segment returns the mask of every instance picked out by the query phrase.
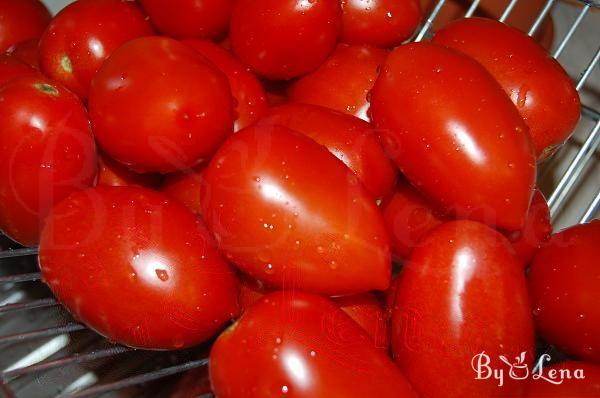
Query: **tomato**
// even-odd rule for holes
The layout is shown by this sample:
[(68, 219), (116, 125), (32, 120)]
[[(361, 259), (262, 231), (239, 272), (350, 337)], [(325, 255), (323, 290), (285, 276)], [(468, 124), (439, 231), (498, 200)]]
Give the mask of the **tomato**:
[(264, 90), (258, 79), (241, 64), (227, 51), (218, 45), (210, 41), (204, 40), (185, 40), (184, 43), (193, 48), (205, 57), (216, 67), (227, 76), (231, 89), (232, 94), (235, 99), (237, 104), (235, 108), (236, 116), (234, 131), (238, 131), (245, 127), (253, 124), (263, 116), (268, 111), (268, 105), (266, 95)]
[(316, 69), (326, 58), (335, 46), (341, 22), (341, 8), (338, 0), (237, 0), (234, 7), (230, 27), (230, 37), (233, 50), (243, 62), (250, 66), (258, 74), (269, 79), (282, 80), (291, 79)]
[(38, 53), (39, 39), (32, 39), (18, 43), (11, 47), (7, 50), (7, 54), (14, 58), (15, 58), (24, 63), (29, 65), (38, 70), (39, 70), (39, 51)]
[(407, 179), (438, 205), (461, 218), (469, 218), (509, 230), (519, 230), (523, 225), (533, 192), (536, 170), (535, 159), (527, 127), (513, 104), (490, 74), (474, 60), (443, 47), (427, 43), (414, 43), (399, 47), (390, 55), (373, 89), (371, 109), (376, 127), (380, 129), (380, 139)]
[(208, 225), (226, 256), (244, 272), (274, 287), (281, 287), (290, 281), (296, 281), (299, 289), (332, 295), (358, 293), (370, 290), (388, 288), (391, 268), (388, 242), (382, 218), (374, 201), (353, 173), (324, 147), (307, 137), (280, 126), (259, 124), (243, 130), (228, 139), (214, 156), (205, 172), (201, 194), (202, 212)]
[(170, 172), (195, 166), (211, 156), (227, 135), (231, 134), (233, 123), (233, 101), (227, 80), (224, 75), (214, 68), (199, 54), (190, 48), (172, 39), (159, 37), (145, 37), (130, 41), (116, 50), (103, 65), (92, 82), (89, 99), (89, 109), (95, 135), (101, 147), (114, 159), (139, 172)]
[(366, 331), (371, 338), (375, 347), (383, 350), (387, 352), (390, 342), (390, 330), (386, 313), (379, 299), (371, 292), (347, 296), (340, 296), (332, 298), (332, 301)]
[(518, 396), (524, 382), (505, 377), (502, 389), (494, 378), (477, 380), (472, 364), (475, 355), (485, 352), (490, 358), (490, 368), (503, 370), (508, 376), (508, 368), (498, 359), (501, 354), (511, 359), (526, 352), (522, 367), (531, 364), (534, 352), (534, 335), (525, 279), (522, 266), (515, 256), (507, 239), (487, 226), (474, 221), (457, 221), (446, 223), (433, 230), (412, 252), (401, 273), (392, 317), (392, 344), (395, 360), (421, 397)]
[(41, 36), (51, 19), (51, 15), (45, 5), (40, 0), (0, 0), (0, 52), (4, 52), (12, 46), (18, 43), (31, 39), (36, 39)]
[(333, 109), (356, 116), (369, 122), (370, 118), (367, 113), (369, 107), (368, 96), (378, 75), (378, 71), (388, 55), (386, 50), (369, 47), (339, 44), (333, 53), (318, 69), (296, 81), (291, 85), (288, 93), (291, 101), (319, 105)]
[(99, 187), (72, 194), (53, 209), (47, 220), (40, 243), (40, 266), (43, 278), (56, 296), (76, 318), (112, 341), (134, 347), (150, 349), (179, 349), (199, 344), (217, 333), (237, 312), (237, 282), (235, 274), (218, 252), (201, 222), (181, 204), (156, 191), (138, 187)]
[(140, 0), (140, 2), (149, 16), (151, 21), (158, 31), (166, 35), (176, 38), (219, 38), (225, 33), (228, 27), (232, 10), (235, 0), (171, 0), (166, 2), (163, 0)]
[(8, 55), (0, 55), (0, 86), (1, 86), (16, 78), (20, 77), (33, 76), (38, 76), (39, 72), (32, 67), (13, 57)]
[(200, 199), (200, 193), (205, 165), (201, 165), (194, 169), (186, 170), (180, 172), (167, 175), (160, 189), (164, 193), (173, 198), (178, 200), (182, 203), (197, 216), (201, 216), (202, 214)]
[(35, 246), (38, 242), (42, 223), (51, 207), (74, 191), (88, 187), (95, 182), (97, 171), (97, 160), (96, 149), (87, 113), (83, 105), (76, 96), (61, 86), (42, 77), (23, 77), (13, 80), (0, 88), (0, 159), (0, 229), (12, 239), (25, 246)]
[(574, 356), (600, 362), (600, 314), (598, 307), (600, 292), (598, 285), (600, 278), (600, 245), (600, 220), (595, 220), (590, 223), (572, 227), (553, 235), (536, 254), (532, 262), (529, 277), (529, 286), (534, 315), (540, 335), (548, 342)]
[(238, 300), (240, 307), (242, 313), (266, 294), (267, 294), (273, 291), (262, 282), (253, 278), (251, 278), (243, 274), (240, 274), (240, 291)]
[(170, 398), (195, 398), (205, 396), (211, 396), (212, 394), (207, 367), (198, 367), (200, 368), (195, 368), (182, 373), (173, 390), (169, 397)]
[[(569, 360), (547, 367), (543, 367), (543, 373), (535, 372), (537, 378), (529, 384), (525, 397), (547, 398), (574, 397), (580, 398), (587, 397), (596, 397), (600, 396), (600, 365), (589, 363)], [(581, 373), (586, 379), (575, 378), (576, 374), (579, 377)], [(568, 373), (571, 378), (566, 378)]]
[(118, 0), (80, 0), (70, 4), (60, 11), (52, 21), (40, 41), (40, 62), (43, 73), (61, 83), (85, 100), (88, 96), (91, 81), (100, 67), (113, 51), (127, 41), (142, 36), (152, 35), (153, 31), (140, 9), (134, 2)]
[(384, 205), (382, 209), (384, 219), (390, 239), (393, 254), (400, 259), (404, 259), (409, 255), (413, 248), (417, 246), (422, 238), (432, 230), (448, 219), (446, 216), (432, 206), (429, 200), (425, 197), (406, 181), (403, 178), (399, 183), (392, 197)]
[(422, 16), (419, 0), (341, 0), (343, 13), (340, 40), (347, 43), (371, 45), (381, 47), (395, 47), (410, 38), (418, 26)]
[(214, 392), (219, 398), (236, 397), (315, 397), (363, 397), (367, 396), (403, 398), (416, 396), (400, 371), (383, 352), (372, 347), (366, 332), (361, 328), (328, 299), (304, 292), (286, 291), (267, 295), (246, 311), (240, 319), (217, 339), (211, 350), (209, 366), (209, 373)]
[(396, 170), (394, 165), (386, 156), (371, 125), (355, 117), (317, 106), (301, 104), (288, 104), (271, 110), (266, 118), (262, 119), (261, 123), (268, 124), (276, 124), (304, 134), (324, 146), (356, 174), (369, 192), (376, 198), (381, 198), (392, 190), (396, 180)]
[(136, 186), (155, 187), (159, 185), (160, 181), (160, 176), (155, 174), (142, 174), (136, 173), (130, 170), (106, 156), (100, 156), (99, 159), (98, 185), (115, 186), (128, 186), (132, 185)]
[[(579, 121), (581, 107), (578, 93), (572, 81), (560, 64), (532, 39), (524, 33), (495, 20), (479, 18), (469, 18), (460, 20), (439, 31), (434, 38), (434, 42), (457, 50), (472, 57), (484, 66), (501, 85), (518, 109), (529, 128), (538, 158), (544, 159), (550, 154), (570, 136)], [(494, 44), (490, 50), (490, 43)]]

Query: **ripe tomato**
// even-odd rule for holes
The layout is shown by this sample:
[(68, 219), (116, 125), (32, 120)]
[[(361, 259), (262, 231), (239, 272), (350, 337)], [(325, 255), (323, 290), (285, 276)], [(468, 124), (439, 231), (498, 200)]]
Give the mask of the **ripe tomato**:
[(201, 217), (202, 213), (200, 199), (200, 193), (205, 165), (201, 165), (193, 169), (185, 170), (180, 172), (167, 175), (160, 189), (164, 193), (173, 198), (178, 200), (196, 215)]
[(288, 94), (291, 101), (319, 105), (356, 116), (366, 121), (370, 120), (367, 113), (369, 106), (368, 96), (378, 75), (378, 70), (384, 62), (388, 54), (386, 50), (363, 46), (339, 44), (333, 53), (318, 69), (296, 81), (290, 86)]
[(6, 53), (12, 57), (24, 63), (29, 65), (38, 70), (40, 69), (39, 64), (39, 53), (38, 49), (39, 45), (39, 39), (32, 39), (30, 40), (24, 41), (16, 44), (8, 49)]
[(230, 33), (232, 48), (242, 61), (248, 65), (258, 74), (269, 79), (284, 80), (300, 76), (317, 68), (335, 47), (341, 21), (341, 9), (339, 0), (239, 0), (235, 4), (231, 20)]
[(280, 126), (259, 124), (245, 129), (228, 139), (215, 155), (205, 172), (201, 196), (202, 212), (222, 251), (244, 272), (275, 287), (281, 287), (290, 281), (296, 281), (299, 289), (332, 295), (357, 293), (375, 289), (386, 289), (389, 283), (391, 267), (388, 243), (382, 218), (374, 201), (353, 173), (324, 147), (307, 137)]
[(371, 292), (347, 296), (340, 296), (332, 298), (332, 301), (368, 333), (375, 347), (383, 350), (387, 353), (389, 349), (390, 341), (390, 329), (386, 312), (379, 299)]
[(96, 149), (85, 107), (76, 96), (61, 86), (42, 77), (23, 77), (13, 80), (0, 88), (0, 159), (0, 229), (14, 240), (26, 246), (35, 246), (38, 242), (42, 223), (51, 207), (74, 191), (88, 187), (95, 182), (97, 171), (97, 160)]
[(85, 100), (88, 96), (91, 81), (100, 67), (113, 51), (124, 43), (134, 38), (153, 34), (152, 28), (137, 5), (132, 1), (112, 0), (80, 0), (70, 4), (60, 11), (52, 21), (40, 41), (40, 62), (42, 71), (50, 77), (61, 83)]
[(236, 397), (312, 397), (316, 398), (343, 397), (347, 398), (368, 396), (401, 398), (417, 396), (401, 373), (386, 354), (370, 345), (368, 334), (328, 299), (299, 291), (284, 291), (267, 295), (247, 310), (239, 320), (216, 340), (210, 353), (209, 372), (214, 392), (219, 398)]
[(474, 60), (443, 47), (427, 43), (414, 43), (399, 47), (390, 55), (373, 89), (371, 111), (375, 124), (380, 130), (380, 138), (408, 180), (439, 205), (461, 218), (468, 218), (510, 230), (519, 230), (523, 225), (533, 192), (536, 170), (535, 159), (527, 127), (513, 104), (490, 74)]
[(130, 41), (116, 50), (100, 69), (92, 82), (89, 99), (89, 110), (96, 137), (100, 145), (111, 157), (137, 171), (144, 172), (154, 171), (164, 173), (192, 167), (209, 158), (225, 138), (233, 129), (233, 101), (227, 81), (224, 75), (213, 67), (199, 54), (190, 48), (172, 39), (160, 37), (145, 37)]
[(82, 322), (111, 340), (129, 346), (150, 349), (178, 349), (198, 344), (212, 336), (237, 314), (237, 282), (235, 274), (218, 252), (201, 222), (181, 204), (158, 192), (138, 187), (99, 187), (72, 194), (53, 209), (46, 222), (40, 244), (40, 265), (43, 277), (58, 299)]
[(4, 52), (12, 46), (23, 41), (31, 39), (36, 39), (41, 36), (51, 19), (51, 15), (45, 5), (40, 0), (2, 0), (0, 3), (0, 53)]
[(226, 75), (230, 85), (232, 94), (236, 101), (235, 111), (236, 117), (234, 128), (235, 132), (255, 123), (268, 111), (268, 105), (266, 95), (264, 90), (258, 79), (241, 64), (227, 51), (220, 46), (210, 41), (204, 40), (184, 40), (183, 42), (197, 51), (210, 61), (213, 65)]
[(160, 175), (150, 173), (142, 174), (136, 173), (130, 170), (106, 156), (100, 156), (99, 159), (98, 185), (115, 186), (130, 186), (155, 187), (159, 185), (160, 181)]
[(8, 55), (0, 55), (0, 86), (1, 86), (16, 78), (20, 77), (31, 76), (38, 76), (39, 72), (32, 67), (13, 57)]
[(420, 22), (422, 15), (419, 0), (342, 0), (342, 28), (340, 34), (340, 40), (347, 43), (371, 45), (381, 47), (395, 47), (410, 38)]
[(269, 124), (277, 124), (306, 135), (325, 147), (356, 174), (369, 192), (376, 198), (381, 198), (392, 190), (396, 180), (396, 167), (386, 156), (371, 125), (355, 117), (317, 106), (301, 104), (288, 104), (271, 110), (268, 115), (260, 123)]
[[(452, 48), (472, 57), (484, 66), (500, 84), (516, 106), (529, 128), (538, 158), (544, 159), (569, 137), (576, 126), (580, 116), (580, 102), (578, 93), (572, 81), (560, 64), (532, 39), (526, 34), (495, 20), (479, 18), (467, 18), (455, 22), (437, 33), (432, 42)], [(490, 43), (494, 44), (490, 50)]]
[(140, 2), (149, 16), (151, 21), (158, 31), (166, 35), (176, 38), (219, 38), (225, 33), (228, 27), (232, 10), (235, 0), (171, 0), (166, 2), (163, 0), (140, 0)]
[[(525, 397), (546, 398), (569, 398), (600, 397), (600, 365), (585, 362), (573, 361), (570, 360), (547, 367), (543, 368), (542, 378), (539, 377), (539, 372), (535, 372), (537, 378), (529, 383)], [(582, 373), (585, 379), (575, 378), (575, 371)], [(567, 378), (567, 371), (571, 377)], [(553, 380), (555, 383), (550, 382), (546, 380)]]
[(600, 361), (600, 313), (597, 306), (600, 301), (600, 291), (597, 286), (600, 279), (600, 245), (600, 220), (595, 220), (590, 223), (572, 227), (553, 235), (536, 254), (532, 262), (529, 277), (529, 285), (534, 315), (540, 335), (548, 342), (575, 356), (595, 361)]
[(392, 344), (395, 360), (421, 397), (518, 396), (524, 382), (506, 377), (502, 389), (494, 378), (476, 380), (472, 361), (476, 355), (485, 352), (490, 358), (490, 368), (503, 370), (508, 375), (508, 367), (500, 361), (499, 356), (503, 355), (511, 359), (526, 351), (526, 357), (522, 366), (527, 366), (532, 362), (534, 351), (534, 335), (525, 279), (522, 266), (515, 256), (508, 240), (499, 233), (484, 225), (473, 221), (457, 221), (446, 223), (433, 230), (411, 254), (401, 273), (392, 317)]

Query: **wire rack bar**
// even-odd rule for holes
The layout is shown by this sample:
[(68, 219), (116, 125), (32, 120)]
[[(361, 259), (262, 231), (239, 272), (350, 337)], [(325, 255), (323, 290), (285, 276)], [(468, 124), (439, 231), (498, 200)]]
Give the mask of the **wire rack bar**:
[(33, 309), (58, 305), (58, 302), (53, 298), (45, 298), (42, 299), (20, 303), (13, 303), (4, 305), (0, 307), (0, 314), (7, 312)]
[(0, 251), (0, 259), (14, 258), (17, 257), (30, 256), (37, 255), (38, 253), (38, 248), (36, 247), (34, 248), (23, 248), (19, 249), (9, 250)]
[(598, 191), (594, 199), (587, 209), (586, 210), (580, 220), (580, 223), (586, 223), (591, 221), (594, 217), (600, 210), (600, 191)]
[(30, 340), (39, 338), (52, 336), (87, 329), (84, 325), (76, 323), (71, 323), (62, 326), (40, 329), (36, 330), (27, 332), (8, 335), (0, 337), (0, 343), (13, 343), (11, 342)]
[(511, 0), (499, 18), (500, 23), (501, 22), (505, 22), (505, 20), (509, 17), (517, 3), (518, 3), (518, 0)]
[(41, 273), (37, 272), (38, 273), (29, 273), (13, 275), (6, 276), (0, 277), (0, 284), (11, 283), (25, 282), (34, 281), (40, 280), (41, 276)]
[(473, 15), (477, 9), (480, 3), (480, 0), (473, 0), (467, 11), (464, 16), (465, 18), (469, 18), (473, 16)]
[(554, 58), (558, 58), (566, 47), (569, 41), (583, 20), (590, 10), (591, 6), (587, 3), (582, 9), (573, 23), (561, 41), (552, 55)]
[(529, 36), (533, 36), (539, 28), (550, 11), (556, 0), (548, 0), (545, 4), (540, 13), (534, 22), (530, 29), (528, 33)]
[(446, 0), (438, 0), (438, 1), (417, 35), (414, 40), (414, 42), (420, 42), (425, 36), (429, 30), (439, 13), (444, 5)]
[(599, 47), (596, 52), (594, 56), (588, 65), (582, 73), (580, 78), (576, 86), (577, 91), (579, 91), (584, 87), (585, 83), (591, 74), (594, 68), (598, 63), (600, 59), (600, 47)]

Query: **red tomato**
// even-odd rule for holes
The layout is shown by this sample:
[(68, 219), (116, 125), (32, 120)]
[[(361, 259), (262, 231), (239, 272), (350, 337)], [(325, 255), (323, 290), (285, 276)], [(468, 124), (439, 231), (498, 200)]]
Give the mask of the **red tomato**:
[(39, 52), (38, 50), (39, 42), (38, 38), (25, 41), (21, 42), (13, 46), (7, 50), (7, 54), (14, 58), (39, 70)]
[(100, 67), (113, 51), (124, 43), (136, 37), (152, 35), (153, 31), (140, 9), (134, 2), (118, 0), (79, 0), (70, 4), (60, 11), (50, 24), (40, 41), (40, 62), (42, 71), (50, 77), (61, 83), (85, 100), (88, 96), (91, 81)]
[(385, 61), (388, 54), (385, 50), (363, 46), (353, 46), (340, 43), (330, 57), (316, 70), (293, 83), (288, 92), (291, 101), (319, 105), (333, 109), (356, 116), (369, 122), (369, 117), (367, 113), (369, 106), (368, 96), (378, 75), (378, 70)]
[(524, 226), (520, 231), (510, 232), (505, 234), (511, 242), (514, 249), (524, 265), (528, 265), (537, 251), (541, 246), (550, 236), (552, 232), (552, 228), (549, 209), (546, 200), (540, 191), (536, 188), (532, 201)]
[(155, 171), (165, 173), (192, 167), (209, 158), (232, 130), (233, 122), (233, 101), (227, 80), (223, 74), (215, 69), (199, 54), (190, 48), (172, 39), (159, 37), (147, 37), (133, 40), (118, 48), (104, 64), (92, 81), (89, 100), (89, 110), (96, 137), (101, 147), (113, 158), (139, 172)]
[(597, 307), (600, 300), (600, 290), (597, 285), (600, 280), (600, 220), (595, 220), (590, 223), (572, 227), (553, 235), (536, 254), (532, 262), (529, 277), (529, 286), (534, 315), (540, 335), (548, 342), (575, 356), (595, 361), (600, 361), (600, 312)]
[(410, 38), (418, 26), (422, 16), (421, 6), (418, 0), (342, 0), (343, 15), (342, 20), (342, 29), (340, 35), (340, 40), (347, 43), (371, 45), (381, 47), (395, 47)]
[(526, 34), (495, 20), (479, 18), (467, 18), (455, 22), (438, 32), (434, 38), (434, 42), (457, 50), (472, 57), (484, 66), (501, 85), (516, 106), (529, 128), (538, 158), (543, 159), (550, 154), (570, 136), (579, 121), (580, 113), (580, 102), (578, 93), (572, 81), (560, 64), (542, 47)]
[(472, 361), (476, 355), (483, 352), (489, 356), (491, 369), (503, 369), (508, 376), (508, 367), (500, 361), (499, 356), (503, 355), (511, 359), (526, 351), (522, 368), (532, 363), (534, 351), (534, 334), (523, 268), (515, 256), (507, 239), (487, 226), (473, 221), (457, 221), (443, 224), (430, 233), (411, 254), (401, 273), (392, 318), (392, 345), (395, 359), (421, 397), (454, 397), (517, 396), (525, 383), (506, 376), (502, 389), (498, 385), (498, 381), (493, 378), (477, 380)]
[(132, 186), (155, 187), (159, 185), (160, 180), (160, 176), (155, 174), (142, 174), (136, 173), (130, 170), (106, 156), (100, 156), (99, 159), (98, 185), (113, 186)]
[(474, 60), (443, 47), (427, 43), (414, 43), (399, 47), (389, 56), (385, 66), (373, 89), (371, 112), (383, 143), (409, 181), (436, 203), (461, 218), (468, 218), (510, 230), (518, 230), (523, 226), (533, 191), (536, 171), (535, 159), (527, 127), (513, 104), (490, 74)]
[(384, 224), (376, 204), (355, 175), (324, 147), (307, 137), (280, 126), (258, 124), (243, 130), (226, 141), (213, 158), (205, 172), (201, 196), (202, 212), (221, 249), (231, 261), (247, 274), (278, 288), (293, 280), (299, 289), (332, 295), (358, 293), (370, 290), (388, 288), (391, 268), (389, 249)]
[(266, 294), (267, 294), (273, 291), (262, 282), (253, 278), (240, 274), (240, 291), (238, 300), (240, 307), (242, 313)]
[(384, 353), (370, 345), (368, 334), (328, 299), (307, 293), (285, 291), (267, 295), (246, 311), (239, 321), (221, 335), (214, 344), (210, 354), (209, 371), (214, 392), (219, 398), (238, 397), (310, 397), (317, 398), (346, 397), (417, 397), (400, 371)]
[(241, 64), (227, 51), (218, 45), (210, 41), (202, 40), (185, 40), (184, 43), (193, 48), (205, 57), (216, 67), (227, 76), (231, 89), (232, 94), (237, 102), (235, 109), (236, 113), (236, 117), (234, 129), (237, 132), (243, 128), (253, 124), (263, 116), (268, 111), (268, 105), (266, 95), (264, 90), (258, 79)]
[(138, 187), (99, 187), (72, 194), (52, 210), (42, 234), (40, 246), (40, 265), (43, 277), (58, 299), (82, 322), (113, 341), (130, 346), (149, 349), (178, 349), (199, 344), (217, 333), (237, 312), (237, 282), (235, 274), (218, 252), (201, 222), (181, 204), (158, 192)]
[(45, 5), (40, 0), (0, 0), (0, 52), (4, 52), (12, 46), (23, 41), (31, 39), (36, 39), (41, 36), (51, 19), (51, 15)]
[(380, 301), (372, 292), (353, 295), (334, 297), (332, 301), (366, 331), (371, 338), (375, 347), (383, 350), (387, 352), (390, 342), (390, 330), (385, 310)]
[(225, 33), (228, 27), (232, 10), (235, 0), (171, 0), (167, 1), (161, 0), (140, 0), (140, 2), (150, 18), (157, 30), (166, 35), (176, 38), (219, 38)]
[(21, 77), (32, 76), (38, 76), (39, 72), (29, 65), (26, 64), (12, 56), (6, 55), (0, 55), (0, 86), (1, 86), (16, 78)]
[(42, 77), (22, 77), (14, 80), (0, 88), (0, 159), (0, 229), (14, 240), (26, 246), (35, 246), (38, 242), (42, 223), (51, 207), (74, 191), (88, 187), (95, 182), (97, 171), (97, 155), (88, 117), (85, 108), (76, 96), (64, 88)]
[(308, 136), (325, 147), (355, 173), (370, 193), (376, 198), (381, 198), (392, 190), (396, 180), (396, 167), (386, 156), (375, 134), (371, 125), (355, 117), (317, 106), (301, 104), (288, 104), (271, 110), (268, 116), (260, 122), (266, 125), (273, 124), (284, 126)]
[(186, 170), (181, 172), (169, 174), (164, 180), (160, 190), (169, 196), (180, 201), (182, 203), (197, 216), (201, 216), (202, 214), (200, 199), (200, 192), (203, 179), (203, 175), (205, 166), (202, 165), (194, 169)]
[[(535, 372), (536, 379), (530, 383), (527, 390), (526, 397), (546, 398), (558, 398), (563, 397), (567, 398), (600, 397), (600, 365), (590, 363), (574, 361), (566, 361), (548, 367), (543, 369), (543, 373)], [(580, 377), (582, 374), (586, 379), (575, 378)], [(571, 375), (569, 379), (567, 375)]]
[(233, 50), (243, 62), (250, 66), (256, 73), (270, 79), (285, 80), (300, 76), (317, 68), (335, 47), (341, 21), (341, 9), (339, 0), (237, 0), (234, 7), (230, 27), (230, 37)]

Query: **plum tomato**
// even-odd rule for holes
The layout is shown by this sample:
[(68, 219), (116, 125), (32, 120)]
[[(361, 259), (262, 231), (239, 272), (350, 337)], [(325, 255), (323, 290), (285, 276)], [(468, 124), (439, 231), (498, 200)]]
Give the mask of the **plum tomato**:
[(88, 105), (95, 134), (100, 146), (114, 159), (139, 172), (157, 172), (166, 173), (192, 167), (209, 158), (227, 136), (233, 131), (233, 100), (226, 77), (197, 52), (176, 40), (162, 37), (143, 37), (128, 42), (116, 50), (100, 69), (92, 81)]
[(317, 68), (335, 47), (341, 22), (341, 8), (338, 0), (237, 0), (233, 10), (230, 28), (230, 36), (232, 47), (236, 55), (256, 73), (266, 78), (277, 80), (285, 80), (300, 76)]
[(370, 45), (380, 47), (393, 47), (399, 45), (404, 41), (410, 38), (419, 24), (422, 16), (419, 0), (341, 0), (342, 8), (342, 26), (339, 40), (346, 43)]
[(39, 53), (38, 49), (39, 45), (39, 39), (32, 39), (18, 43), (11, 47), (7, 50), (6, 54), (38, 70), (40, 69), (39, 62)]
[(255, 76), (226, 50), (220, 46), (208, 40), (184, 40), (182, 42), (196, 50), (206, 58), (217, 68), (227, 76), (230, 85), (232, 94), (236, 101), (235, 112), (236, 119), (235, 120), (234, 131), (237, 132), (243, 128), (253, 124), (263, 116), (268, 111), (268, 105), (265, 92), (261, 84)]
[(22, 245), (33, 246), (37, 244), (44, 219), (51, 207), (74, 191), (89, 187), (95, 182), (97, 171), (97, 154), (88, 116), (84, 106), (75, 95), (60, 85), (41, 77), (20, 77), (0, 87), (0, 159), (0, 230)]
[(529, 128), (537, 157), (542, 160), (553, 153), (571, 134), (579, 121), (581, 108), (579, 96), (573, 83), (563, 67), (528, 35), (495, 20), (480, 18), (466, 18), (455, 22), (437, 32), (433, 42), (459, 51), (475, 59), (487, 69), (500, 84), (516, 106)]
[(139, 186), (152, 188), (158, 186), (161, 180), (160, 175), (149, 173), (143, 174), (137, 173), (128, 169), (124, 166), (111, 159), (108, 156), (102, 155), (99, 158), (99, 162), (98, 185), (113, 186)]
[(110, 56), (113, 51), (127, 41), (142, 36), (148, 36), (153, 34), (152, 28), (135, 2), (118, 0), (79, 0), (66, 6), (55, 16), (40, 40), (40, 65), (44, 74), (61, 83), (79, 96), (84, 100), (88, 97), (91, 80), (105, 60)]
[(0, 53), (4, 52), (14, 45), (27, 40), (39, 38), (46, 28), (51, 19), (50, 13), (44, 4), (39, 0), (0, 0)]
[(16, 78), (30, 76), (38, 76), (39, 72), (31, 66), (26, 64), (10, 55), (6, 55), (2, 54), (0, 57), (0, 87), (7, 83)]
[(423, 42), (403, 45), (391, 53), (373, 89), (371, 101), (371, 110), (374, 123), (379, 130), (382, 143), (408, 180), (436, 204), (460, 218), (468, 218), (512, 231), (522, 228), (531, 201), (536, 173), (535, 157), (527, 127), (513, 103), (489, 73), (473, 59), (445, 47)]
[(553, 235), (537, 252), (532, 262), (529, 276), (529, 288), (533, 311), (539, 333), (548, 342), (574, 356), (598, 362), (600, 358), (600, 312), (597, 307), (600, 300), (600, 290), (598, 286), (600, 279), (600, 220), (595, 220), (590, 223), (574, 226)]
[(372, 396), (376, 397), (413, 398), (417, 396), (400, 371), (386, 354), (369, 344), (370, 339), (367, 333), (333, 303), (324, 297), (298, 291), (284, 291), (268, 294), (248, 309), (236, 323), (220, 335), (210, 351), (209, 372), (214, 393), (221, 398), (236, 397), (259, 398), (280, 397), (308, 397), (319, 398), (342, 397), (348, 398)]
[[(587, 397), (591, 398), (600, 396), (600, 365), (591, 363), (570, 360), (542, 368), (542, 373), (536, 371), (528, 386), (525, 397), (536, 398), (583, 398)], [(582, 375), (585, 379), (580, 379)]]
[(201, 217), (202, 213), (200, 199), (200, 194), (205, 166), (204, 164), (193, 169), (185, 170), (180, 172), (168, 174), (165, 178), (161, 186), (160, 190), (164, 193), (173, 198), (178, 200), (196, 215)]
[(368, 333), (372, 340), (375, 347), (388, 353), (390, 342), (390, 329), (386, 312), (379, 298), (371, 292), (347, 296), (340, 296), (332, 298), (333, 302)]
[(378, 75), (378, 71), (384, 62), (388, 54), (385, 50), (366, 46), (339, 44), (326, 61), (316, 70), (292, 83), (288, 91), (289, 101), (318, 105), (333, 109), (356, 116), (366, 121), (370, 121), (368, 114), (369, 103), (368, 97)]
[(218, 252), (208, 232), (199, 220), (181, 204), (158, 192), (140, 187), (110, 187), (102, 186), (72, 194), (53, 209), (48, 217), (40, 243), (40, 266), (43, 278), (56, 296), (76, 318), (112, 341), (129, 346), (148, 349), (180, 349), (198, 344), (212, 337), (231, 319), (237, 315), (238, 282), (235, 273)]
[(522, 359), (521, 367), (527, 368), (532, 362), (534, 353), (534, 332), (523, 268), (505, 237), (487, 226), (474, 221), (465, 220), (444, 223), (426, 236), (419, 246), (414, 249), (401, 272), (392, 317), (392, 346), (395, 360), (421, 397), (454, 397), (519, 396), (525, 382), (506, 377), (501, 388), (495, 378), (477, 379), (473, 367), (478, 361), (476, 356), (484, 351), (490, 362), (480, 359), (494, 369), (502, 369), (506, 375), (510, 369), (501, 361), (500, 356)]
[(371, 125), (355, 117), (332, 110), (318, 106), (303, 104), (288, 104), (270, 110), (268, 116), (262, 119), (260, 123), (266, 124), (270, 123), (280, 125), (303, 134), (324, 146), (355, 173), (369, 192), (378, 199), (391, 192), (396, 181), (396, 168), (392, 161), (386, 156)]
[(174, 38), (197, 38), (212, 39), (219, 38), (225, 34), (229, 25), (232, 10), (236, 0), (171, 0), (167, 1), (161, 0), (139, 0), (142, 6), (150, 18), (150, 20), (159, 32)]
[(299, 289), (331, 295), (359, 293), (375, 289), (386, 289), (389, 283), (391, 268), (388, 240), (381, 215), (374, 201), (354, 173), (325, 148), (306, 136), (281, 126), (256, 124), (239, 132), (228, 139), (214, 156), (205, 172), (201, 194), (202, 214), (225, 255), (245, 273), (274, 287), (281, 287), (290, 281), (296, 281)]

